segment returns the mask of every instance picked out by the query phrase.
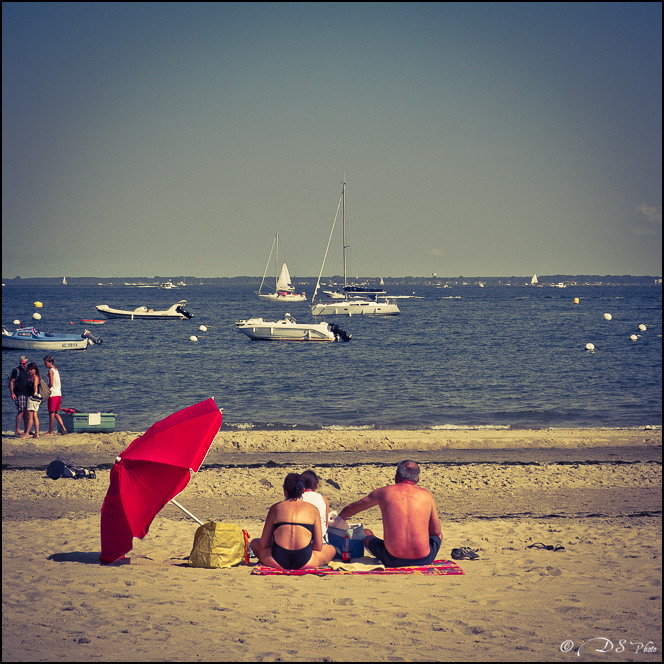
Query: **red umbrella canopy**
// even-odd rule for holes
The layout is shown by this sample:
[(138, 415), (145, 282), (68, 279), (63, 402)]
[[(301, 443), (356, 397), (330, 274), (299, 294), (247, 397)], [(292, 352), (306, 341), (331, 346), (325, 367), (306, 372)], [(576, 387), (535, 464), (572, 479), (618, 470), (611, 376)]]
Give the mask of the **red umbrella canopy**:
[(221, 425), (222, 415), (212, 398), (177, 412), (154, 424), (141, 436), (133, 441), (125, 451), (121, 453), (111, 471), (109, 488), (101, 509), (101, 548), (100, 563), (109, 564), (123, 557), (133, 547), (133, 537), (143, 538), (148, 532), (150, 524), (162, 507), (181, 492), (189, 482), (191, 471), (198, 471)]

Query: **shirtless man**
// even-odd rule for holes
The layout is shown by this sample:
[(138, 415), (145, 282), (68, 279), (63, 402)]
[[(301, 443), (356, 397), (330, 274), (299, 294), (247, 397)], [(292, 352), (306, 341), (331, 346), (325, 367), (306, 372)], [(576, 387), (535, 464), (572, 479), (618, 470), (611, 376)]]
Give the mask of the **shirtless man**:
[(406, 460), (398, 464), (394, 484), (375, 489), (367, 496), (346, 506), (339, 514), (340, 519), (347, 519), (362, 511), (378, 505), (381, 510), (384, 529), (384, 540), (374, 536), (373, 532), (365, 528), (364, 546), (387, 567), (417, 566), (430, 564), (435, 559), (441, 544), (441, 529), (433, 496), (426, 490), (415, 486), (419, 480), (419, 467), (415, 462)]

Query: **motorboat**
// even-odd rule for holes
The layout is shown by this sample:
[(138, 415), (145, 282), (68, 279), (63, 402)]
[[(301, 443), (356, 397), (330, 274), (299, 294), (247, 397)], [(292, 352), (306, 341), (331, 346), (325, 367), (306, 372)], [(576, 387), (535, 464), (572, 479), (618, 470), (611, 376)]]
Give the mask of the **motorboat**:
[(133, 310), (124, 310), (112, 308), (105, 304), (96, 306), (96, 309), (110, 319), (114, 318), (131, 319), (150, 319), (168, 320), (191, 319), (194, 315), (184, 310), (183, 306), (188, 301), (184, 300), (179, 301), (166, 310), (156, 310), (150, 309), (145, 306), (138, 307)]
[[(278, 263), (278, 232), (275, 236), (258, 293), (259, 298), (267, 301), (278, 302), (297, 302), (306, 300), (306, 292), (299, 293), (295, 292), (287, 265), (284, 261), (282, 265), (281, 270), (277, 275)], [(275, 254), (275, 293), (261, 293), (270, 261), (273, 251)]]
[(100, 344), (102, 340), (89, 333), (86, 329), (81, 335), (50, 333), (37, 331), (34, 327), (24, 327), (16, 329), (15, 332), (10, 332), (3, 327), (2, 334), (2, 349), (51, 351), (64, 350), (85, 350), (89, 345)]
[(284, 319), (275, 321), (268, 321), (261, 318), (252, 318), (235, 322), (237, 329), (253, 340), (313, 341), (349, 341), (352, 336), (335, 324), (329, 324), (325, 322), (315, 323), (298, 323), (290, 314), (286, 313)]
[[(375, 287), (349, 284), (347, 277), (347, 250), (350, 246), (346, 238), (346, 214), (345, 193), (346, 183), (342, 181), (342, 191), (335, 218), (333, 223), (318, 279), (312, 300), (311, 309), (312, 315), (341, 315), (388, 316), (397, 315), (401, 313), (396, 303), (385, 296), (385, 291), (382, 287), (383, 281), (381, 276), (381, 287)], [(339, 212), (340, 207), (342, 211), (342, 240), (344, 284), (341, 291), (323, 290), (323, 295), (328, 299), (316, 301), (316, 296), (318, 292), (325, 261)]]

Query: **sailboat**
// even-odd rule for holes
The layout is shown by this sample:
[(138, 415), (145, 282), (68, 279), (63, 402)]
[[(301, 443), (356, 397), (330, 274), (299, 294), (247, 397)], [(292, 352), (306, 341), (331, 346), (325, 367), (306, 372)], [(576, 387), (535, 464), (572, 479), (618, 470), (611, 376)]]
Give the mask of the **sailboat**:
[[(345, 189), (346, 183), (342, 181), (342, 191), (337, 210), (328, 241), (321, 268), (312, 300), (312, 315), (367, 315), (378, 316), (397, 315), (401, 313), (396, 303), (384, 297), (377, 297), (386, 293), (382, 288), (373, 288), (348, 284), (346, 252), (349, 246), (346, 239)], [(343, 294), (332, 291), (322, 291), (332, 302), (315, 302), (325, 262), (339, 212), (339, 206), (342, 210), (342, 223), (343, 231), (342, 238), (344, 279)], [(343, 296), (342, 300), (339, 295)]]
[[(291, 302), (306, 301), (306, 292), (296, 293), (292, 285), (288, 268), (285, 262), (282, 265), (281, 270), (277, 275), (278, 263), (278, 232), (275, 236), (258, 293), (260, 299), (276, 302), (280, 301)], [(263, 294), (261, 292), (272, 254), (275, 250), (276, 246), (275, 259), (275, 292)]]
[(536, 274), (535, 273), (531, 279), (530, 285), (536, 286), (539, 284), (538, 279)]
[(64, 276), (62, 281), (62, 285), (68, 285), (67, 279), (66, 276)]

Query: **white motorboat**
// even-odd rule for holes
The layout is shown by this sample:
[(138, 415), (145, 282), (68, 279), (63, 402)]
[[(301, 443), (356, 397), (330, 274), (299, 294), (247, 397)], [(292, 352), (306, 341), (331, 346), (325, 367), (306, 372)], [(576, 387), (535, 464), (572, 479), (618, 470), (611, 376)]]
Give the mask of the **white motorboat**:
[(236, 328), (253, 340), (313, 341), (349, 341), (351, 336), (335, 324), (322, 323), (298, 323), (290, 314), (286, 313), (284, 319), (275, 321), (268, 321), (261, 318), (252, 318), (245, 320), (236, 321)]
[(133, 310), (124, 310), (112, 308), (105, 304), (96, 306), (96, 309), (110, 319), (114, 318), (133, 319), (147, 319), (174, 320), (189, 319), (193, 317), (192, 314), (184, 310), (183, 305), (186, 304), (186, 300), (181, 300), (166, 310), (156, 310), (150, 309), (145, 306), (138, 307)]
[[(278, 275), (277, 276), (278, 262), (278, 232), (275, 236), (258, 293), (259, 298), (267, 301), (280, 302), (297, 302), (306, 300), (306, 293), (296, 293), (292, 284), (287, 264), (284, 262)], [(262, 288), (273, 251), (275, 251), (275, 293), (261, 293)]]
[[(346, 183), (342, 181), (342, 192), (328, 241), (328, 243), (312, 300), (311, 310), (313, 316), (324, 315), (353, 315), (386, 316), (397, 315), (401, 313), (396, 303), (382, 295), (386, 294), (382, 288), (348, 284), (346, 252), (349, 246), (346, 239), (345, 189)], [(342, 293), (327, 290), (322, 293), (327, 297), (328, 301), (316, 301), (316, 296), (318, 292), (322, 273), (337, 219), (340, 206), (342, 210), (342, 224), (343, 232), (342, 236), (344, 284)]]
[(70, 350), (84, 350), (90, 345), (101, 343), (100, 339), (92, 335), (86, 329), (82, 335), (39, 332), (33, 327), (22, 327), (11, 333), (3, 327), (2, 332), (2, 348), (13, 350), (30, 350), (47, 351)]

